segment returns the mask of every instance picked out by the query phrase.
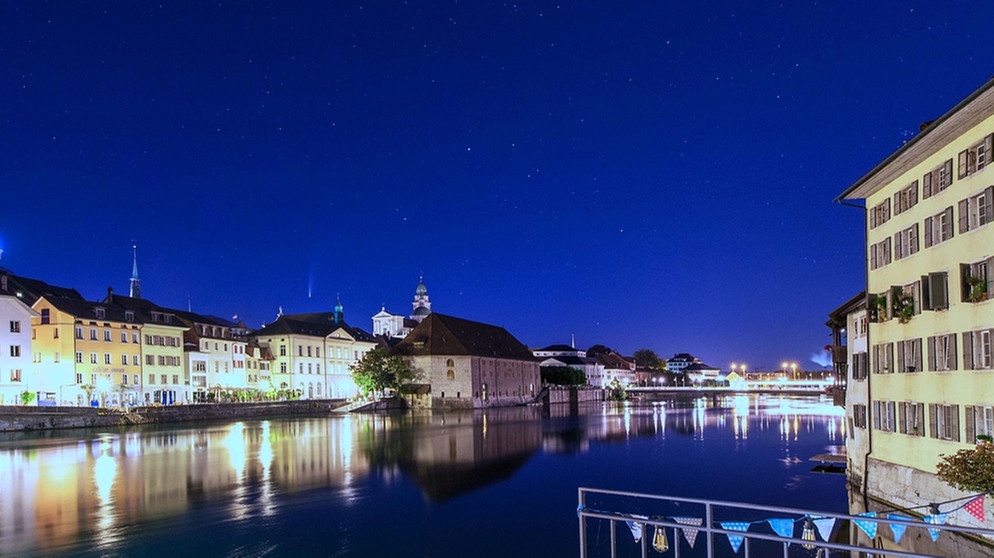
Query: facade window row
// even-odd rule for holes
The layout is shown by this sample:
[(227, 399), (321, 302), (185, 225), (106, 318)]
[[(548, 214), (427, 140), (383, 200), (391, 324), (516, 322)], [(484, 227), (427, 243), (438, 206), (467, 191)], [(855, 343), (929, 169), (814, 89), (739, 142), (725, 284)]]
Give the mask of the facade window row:
[[(917, 338), (874, 344), (871, 349), (874, 373), (882, 374), (891, 373), (911, 373), (923, 371), (951, 371), (959, 369), (957, 359), (957, 336), (954, 332), (926, 337), (924, 347), (927, 351), (927, 368), (923, 368), (923, 339)], [(987, 370), (994, 369), (994, 346), (991, 341), (994, 337), (994, 328), (989, 328), (964, 332), (960, 334), (962, 342), (962, 370)], [(865, 369), (862, 363), (867, 353), (855, 353), (853, 364), (853, 379), (860, 379)]]

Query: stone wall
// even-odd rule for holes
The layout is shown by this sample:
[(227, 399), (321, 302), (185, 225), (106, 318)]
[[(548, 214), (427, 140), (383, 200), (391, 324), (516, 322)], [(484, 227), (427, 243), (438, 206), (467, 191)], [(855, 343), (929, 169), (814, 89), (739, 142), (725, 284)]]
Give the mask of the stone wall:
[(258, 418), (262, 419), (284, 416), (318, 416), (327, 414), (346, 401), (340, 399), (274, 402), (163, 406), (159, 407), (135, 407), (125, 410), (85, 407), (54, 407), (0, 406), (0, 432), (97, 427), (107, 427), (131, 425)]

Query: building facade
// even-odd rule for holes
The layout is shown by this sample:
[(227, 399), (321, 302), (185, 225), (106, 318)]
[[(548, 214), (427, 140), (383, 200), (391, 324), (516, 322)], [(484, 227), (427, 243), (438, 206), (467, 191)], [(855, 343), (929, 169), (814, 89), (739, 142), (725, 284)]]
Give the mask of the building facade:
[(32, 345), (32, 320), (39, 315), (11, 290), (7, 274), (0, 270), (0, 405), (8, 405), (21, 403), (20, 395), (26, 391), (36, 393), (42, 386), (29, 382), (34, 375), (35, 368), (41, 356)]
[[(935, 478), (939, 456), (973, 446), (980, 436), (994, 436), (994, 373), (991, 338), (994, 334), (994, 304), (991, 300), (994, 256), (994, 172), (990, 167), (994, 141), (994, 79), (938, 119), (923, 126), (920, 133), (843, 192), (836, 200), (847, 203), (862, 201), (865, 206), (868, 335), (866, 388), (869, 440), (860, 490), (870, 497), (911, 509), (927, 502), (943, 502), (962, 495)], [(963, 519), (959, 513), (949, 521)]]

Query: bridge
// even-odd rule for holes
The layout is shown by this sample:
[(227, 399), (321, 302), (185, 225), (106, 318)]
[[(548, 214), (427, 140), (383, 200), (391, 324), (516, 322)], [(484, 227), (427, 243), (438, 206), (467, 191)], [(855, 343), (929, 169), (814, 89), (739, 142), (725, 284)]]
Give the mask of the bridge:
[(750, 393), (773, 394), (801, 394), (810, 395), (827, 394), (835, 384), (829, 380), (760, 380), (758, 381), (742, 381), (736, 382), (729, 386), (668, 386), (664, 385), (634, 386), (626, 388), (628, 393), (635, 394), (697, 394), (708, 396), (722, 394), (746, 394)]

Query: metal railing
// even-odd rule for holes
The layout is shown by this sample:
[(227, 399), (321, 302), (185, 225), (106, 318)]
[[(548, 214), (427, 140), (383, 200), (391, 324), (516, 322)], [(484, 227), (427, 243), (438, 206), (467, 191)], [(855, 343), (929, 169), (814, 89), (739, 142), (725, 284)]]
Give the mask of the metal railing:
[[(883, 537), (857, 537), (855, 529), (865, 529), (890, 533), (896, 528), (911, 533), (913, 529), (929, 530), (934, 542), (940, 534), (966, 534), (993, 539), (994, 530), (954, 525), (925, 523), (921, 518), (885, 516), (852, 515), (724, 501), (686, 498), (586, 488), (578, 489), (579, 550), (581, 558), (638, 554), (647, 558), (651, 547), (654, 555), (668, 555), (677, 557), (770, 556), (820, 558), (862, 556), (925, 558), (940, 556), (899, 549), (892, 542), (886, 550), (872, 545)], [(851, 532), (847, 542), (838, 540), (837, 532), (845, 527)], [(816, 533), (815, 522), (828, 527), (828, 533)], [(605, 542), (603, 526), (609, 525)], [(624, 536), (634, 540), (634, 551), (632, 542), (624, 541)]]

